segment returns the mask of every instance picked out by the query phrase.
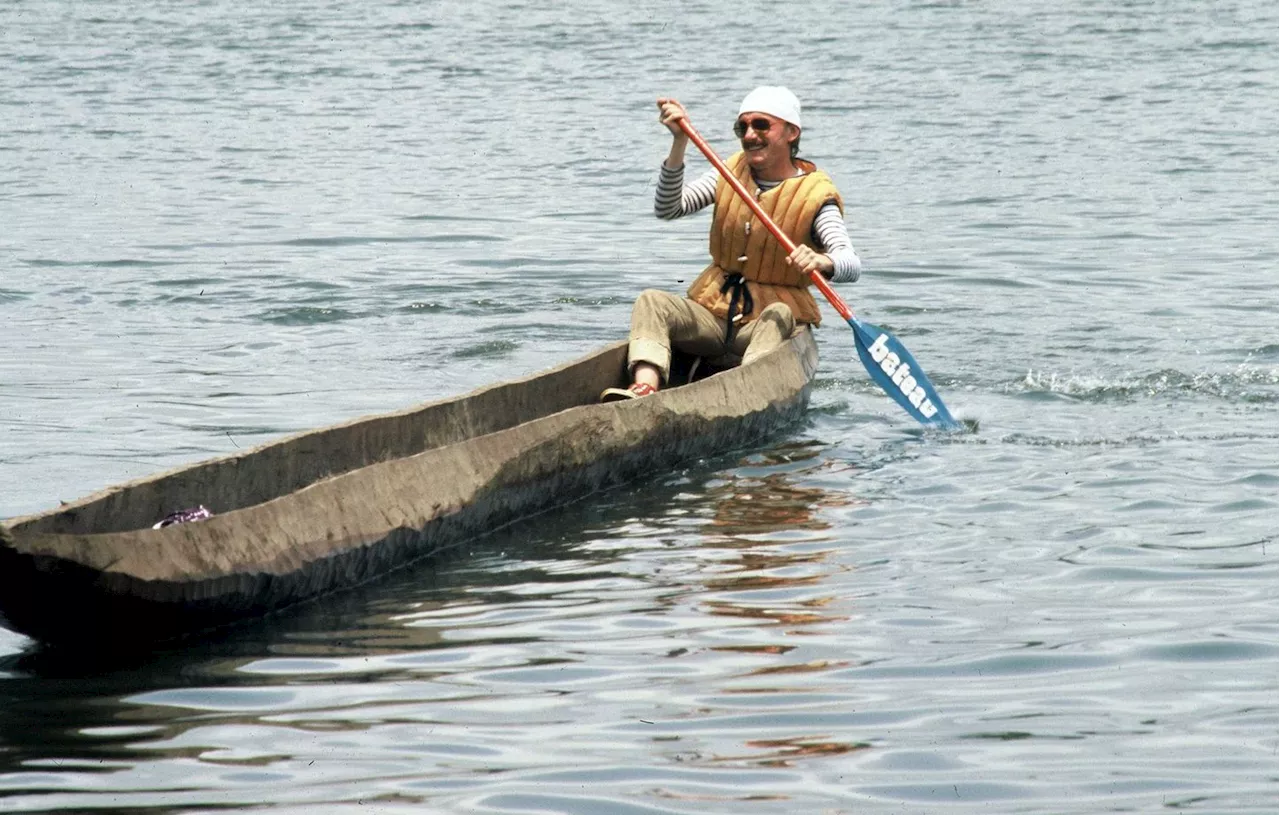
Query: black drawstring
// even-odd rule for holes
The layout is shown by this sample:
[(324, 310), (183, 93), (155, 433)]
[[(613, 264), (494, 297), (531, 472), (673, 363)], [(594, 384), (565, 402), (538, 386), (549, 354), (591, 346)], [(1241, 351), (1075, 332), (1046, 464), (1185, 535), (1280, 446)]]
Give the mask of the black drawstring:
[(735, 272), (726, 275), (725, 280), (720, 290), (721, 295), (730, 292), (730, 301), (726, 319), (725, 347), (727, 351), (731, 343), (735, 324), (734, 318), (738, 308), (739, 301), (741, 298), (742, 310), (740, 315), (744, 318), (753, 311), (754, 305), (750, 291), (741, 273)]

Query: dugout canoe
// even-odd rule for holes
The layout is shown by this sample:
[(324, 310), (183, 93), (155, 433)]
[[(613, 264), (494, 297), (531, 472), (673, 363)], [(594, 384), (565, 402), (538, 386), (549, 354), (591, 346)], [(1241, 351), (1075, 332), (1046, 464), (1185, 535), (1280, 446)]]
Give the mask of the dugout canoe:
[[(596, 402), (602, 389), (623, 384), (627, 348), (624, 342), (530, 377), (489, 386), (460, 396), (284, 438), (247, 450), (123, 484), (45, 512), (0, 523), (0, 625), (47, 643), (106, 646), (136, 645), (190, 635), (265, 614), (372, 578), (496, 527), (622, 482), (699, 457), (752, 443), (802, 416), (818, 361), (811, 330), (803, 329), (774, 351), (754, 361), (642, 399), (606, 404)], [(216, 513), (209, 519), (154, 529), (152, 525), (172, 511), (199, 505)]]

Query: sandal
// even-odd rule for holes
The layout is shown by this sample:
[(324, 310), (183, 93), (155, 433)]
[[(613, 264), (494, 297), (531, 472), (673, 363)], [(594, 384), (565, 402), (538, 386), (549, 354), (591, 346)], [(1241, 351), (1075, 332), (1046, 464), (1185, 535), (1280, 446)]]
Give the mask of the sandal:
[(657, 389), (650, 385), (643, 383), (634, 383), (626, 389), (620, 388), (609, 388), (601, 392), (600, 402), (612, 402), (638, 398), (651, 395), (657, 392)]

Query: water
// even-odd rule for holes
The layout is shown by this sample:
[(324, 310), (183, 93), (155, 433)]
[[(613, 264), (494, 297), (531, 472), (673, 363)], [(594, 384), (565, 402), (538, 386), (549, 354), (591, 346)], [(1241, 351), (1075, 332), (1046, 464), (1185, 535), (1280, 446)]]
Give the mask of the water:
[(954, 440), (923, 435), (863, 374), (846, 327), (821, 330), (822, 363), (809, 420), (789, 434), (544, 515), (388, 580), (217, 639), (135, 660), (87, 661), (0, 630), (0, 811), (654, 813), (1276, 811), (1277, 801), (1277, 21), (1274, 3), (928, 3), (809, 8), (755, 3), (363, 4), (100, 3), (14, 0), (0, 11), (0, 518), (37, 511), (110, 484), (312, 427), (451, 394), (557, 363), (622, 336), (632, 298), (646, 285), (680, 290), (703, 263), (706, 218), (666, 225), (650, 217), (653, 180), (667, 145), (652, 99), (676, 94), (711, 140), (727, 153), (737, 100), (756, 83), (786, 82), (806, 101), (805, 149), (841, 186), (866, 276), (842, 291), (855, 310), (899, 335), (975, 433)]

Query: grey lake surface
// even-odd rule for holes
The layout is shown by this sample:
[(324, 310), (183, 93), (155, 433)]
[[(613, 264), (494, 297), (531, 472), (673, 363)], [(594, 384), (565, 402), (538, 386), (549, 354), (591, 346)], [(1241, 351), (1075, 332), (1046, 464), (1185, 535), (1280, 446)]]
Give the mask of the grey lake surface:
[(738, 101), (756, 84), (787, 83), (805, 102), (804, 152), (836, 179), (865, 274), (840, 290), (857, 312), (903, 339), (971, 432), (951, 437), (922, 433), (864, 374), (847, 327), (824, 305), (820, 367), (807, 420), (782, 435), (540, 515), (379, 582), (213, 638), (124, 660), (60, 652), (0, 629), (0, 812), (950, 813), (1273, 812), (1277, 811), (1277, 9), (1274, 1), (762, 3), (571, 0), (562, 4), (292, 0), (271, 3), (8, 0), (0, 5), (0, 519), (40, 511), (112, 484), (314, 427), (455, 394), (554, 365), (624, 336), (632, 299), (646, 286), (681, 291), (705, 263), (707, 215), (668, 224), (651, 217), (654, 178), (670, 139), (656, 120), (655, 97), (677, 95), (710, 141), (727, 155)]

